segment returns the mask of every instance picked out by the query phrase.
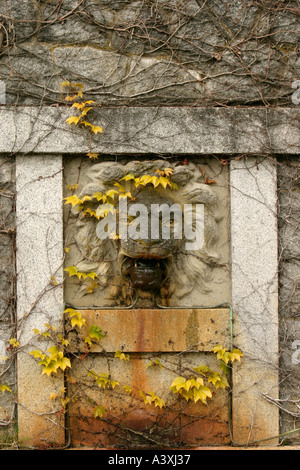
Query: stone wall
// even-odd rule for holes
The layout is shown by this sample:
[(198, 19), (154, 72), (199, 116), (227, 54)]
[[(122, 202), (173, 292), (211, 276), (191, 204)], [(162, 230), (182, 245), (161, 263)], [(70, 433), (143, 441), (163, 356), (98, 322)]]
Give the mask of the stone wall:
[[(148, 148), (155, 148), (159, 156), (173, 152), (172, 143), (181, 153), (206, 154), (227, 162), (246, 154), (265, 155), (273, 161), (278, 158), (279, 293), (281, 394), (272, 404), (281, 409), (280, 432), (286, 432), (300, 425), (298, 408), (300, 371), (297, 352), (300, 335), (299, 319), (300, 305), (299, 287), (300, 261), (298, 227), (300, 166), (298, 162), (299, 140), (299, 117), (286, 113), (286, 109), (297, 111), (297, 105), (292, 100), (293, 84), (299, 77), (299, 46), (297, 42), (300, 26), (297, 0), (278, 1), (266, 0), (245, 1), (159, 0), (114, 1), (106, 0), (4, 0), (0, 6), (0, 80), (6, 84), (6, 108), (1, 105), (0, 169), (0, 384), (7, 383), (13, 390), (15, 381), (14, 350), (8, 339), (15, 337), (15, 226), (14, 207), (15, 195), (14, 156), (17, 151), (26, 154), (38, 150), (42, 153), (56, 153), (62, 141), (76, 154), (84, 154), (87, 140), (78, 133), (71, 134), (60, 125), (59, 116), (67, 117), (66, 94), (60, 86), (64, 80), (83, 83), (86, 98), (101, 106), (106, 133), (103, 141), (97, 140), (97, 148), (108, 154), (121, 154), (128, 151), (128, 140), (132, 153), (145, 155)], [(14, 405), (5, 394), (0, 393), (0, 433), (12, 441)], [(151, 106), (151, 119), (138, 111), (134, 121), (127, 121), (126, 108)], [(288, 443), (300, 444), (299, 432), (285, 436)], [(232, 109), (249, 108), (249, 116), (241, 109), (241, 116), (231, 120)], [(27, 106), (25, 114), (15, 115), (14, 106)], [(293, 157), (278, 157), (286, 151)], [(9, 361), (3, 360), (9, 346)], [(288, 129), (292, 129), (292, 138), (287, 139)], [(161, 106), (169, 107), (168, 111), (155, 109)], [(174, 133), (163, 134), (166, 127)], [(22, 128), (21, 134), (14, 126)], [(50, 141), (54, 150), (49, 149)]]
[[(297, 158), (289, 158), (287, 159), (279, 159), (278, 172), (279, 245), (279, 268), (280, 276), (279, 291), (280, 297), (279, 312), (280, 318), (281, 380), (282, 378), (280, 405), (284, 411), (281, 413), (282, 431), (286, 432), (300, 426), (298, 409), (300, 370), (300, 364), (298, 355), (300, 334), (300, 303), (299, 292), (300, 270), (299, 233), (299, 190), (300, 166)], [(299, 438), (287, 435), (287, 439), (299, 443)]]
[(274, 2), (270, 0), (258, 0), (249, 3), (245, 0), (232, 1), (172, 0), (140, 0), (132, 1), (80, 0), (46, 1), (42, 0), (10, 0), (2, 2), (0, 9), (1, 34), (0, 39), (0, 79), (7, 83), (7, 104), (46, 104), (61, 103), (63, 99), (60, 87), (63, 80), (82, 82), (92, 98), (102, 105), (175, 105), (179, 104), (209, 106), (232, 105), (263, 105), (290, 106), (291, 83), (296, 79), (295, 72), (299, 62), (297, 51), (297, 36), (299, 29), (296, 0)]
[[(0, 158), (0, 257), (1, 261), (0, 266), (0, 370), (0, 384), (6, 383), (13, 390), (15, 390), (15, 359), (13, 354), (9, 354), (6, 349), (10, 347), (9, 339), (15, 336), (15, 215), (14, 211), (15, 201), (15, 174), (14, 157), (2, 156)], [(0, 440), (11, 439), (13, 430), (14, 406), (8, 398), (3, 395), (0, 399)], [(8, 355), (10, 355), (10, 360), (4, 360)]]

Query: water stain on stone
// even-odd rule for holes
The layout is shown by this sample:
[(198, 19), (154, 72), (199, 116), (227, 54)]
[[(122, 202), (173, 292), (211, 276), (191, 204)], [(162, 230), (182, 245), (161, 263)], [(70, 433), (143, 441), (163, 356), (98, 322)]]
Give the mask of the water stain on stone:
[(191, 349), (198, 345), (199, 339), (199, 328), (200, 328), (198, 316), (196, 310), (192, 309), (189, 315), (187, 322), (187, 326), (185, 331), (186, 347), (187, 349)]

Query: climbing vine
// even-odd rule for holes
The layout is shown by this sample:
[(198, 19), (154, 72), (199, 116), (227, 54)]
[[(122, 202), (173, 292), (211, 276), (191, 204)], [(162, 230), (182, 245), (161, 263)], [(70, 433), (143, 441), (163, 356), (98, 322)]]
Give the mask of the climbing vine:
[[(118, 113), (123, 106), (216, 107), (230, 112), (236, 107), (261, 108), (266, 111), (266, 135), (273, 132), (267, 113), (274, 108), (280, 111), (298, 105), (296, 97), (298, 54), (297, 34), (299, 6), (296, 0), (213, 1), (167, 2), (163, 1), (109, 2), (55, 0), (44, 2), (37, 0), (22, 1), (2, 1), (0, 8), (0, 103), (2, 96), (1, 84), (6, 86), (6, 103), (16, 111), (19, 105), (40, 108), (47, 105), (46, 114), (68, 107), (72, 113), (67, 122), (71, 130), (87, 132), (87, 157), (92, 160), (99, 160), (99, 153), (94, 151), (93, 138), (105, 136), (105, 125), (94, 120), (95, 110), (102, 106), (115, 107), (114, 119), (118, 120)], [(299, 168), (296, 158), (282, 158), (272, 154), (268, 145), (263, 145), (259, 156), (271, 160), (278, 170), (280, 241), (279, 245), (280, 371), (281, 398), (263, 397), (280, 409), (282, 430), (296, 428), (299, 423), (299, 380), (297, 350), (298, 330), (295, 326), (299, 315), (298, 300), (299, 269), (297, 199)], [(2, 255), (1, 333), (5, 347), (0, 350), (1, 367), (0, 388), (4, 412), (0, 419), (1, 430), (5, 431), (15, 422), (15, 411), (18, 400), (15, 383), (15, 359), (25, 349), (19, 345), (17, 330), (30, 316), (31, 310), (20, 319), (16, 318), (15, 222), (13, 218), (16, 188), (5, 179), (14, 159), (15, 150), (11, 157), (1, 156), (1, 245)], [(114, 193), (105, 193), (88, 199), (78, 195), (64, 201), (84, 215), (99, 220), (109, 212), (115, 210), (120, 197), (134, 198), (135, 192), (146, 184), (170, 189), (171, 174), (157, 175), (155, 181), (153, 175), (144, 175), (136, 186), (136, 175), (128, 175), (128, 180), (119, 181)], [(67, 338), (48, 324), (43, 331), (35, 330), (35, 340), (54, 341), (55, 349), (35, 350), (40, 356), (31, 355), (48, 377), (70, 373), (68, 358), (71, 353)], [(218, 370), (204, 365), (186, 376), (175, 374), (178, 383), (171, 393), (189, 404), (200, 386), (217, 386), (220, 393), (227, 387), (227, 377), (223, 365), (230, 355)], [(88, 291), (93, 292), (99, 280), (95, 271), (83, 272), (75, 266), (65, 267), (65, 274), (84, 282), (89, 281)], [(82, 364), (94, 342), (101, 341), (102, 332), (95, 325), (82, 340), (86, 348), (82, 360)], [(142, 403), (165, 409), (155, 392), (143, 391), (140, 397)], [(186, 131), (191, 140), (200, 128), (191, 129), (188, 121), (174, 124), (174, 138)], [(84, 328), (84, 319), (79, 311), (64, 312), (72, 328)], [(167, 369), (164, 359), (151, 357), (147, 366), (149, 371), (161, 372)], [(50, 397), (51, 402), (62, 400), (63, 413), (71, 400), (63, 389)], [(128, 355), (121, 350), (115, 352), (113, 358), (125, 367), (130, 363)], [(57, 290), (62, 286), (53, 272), (47, 287)], [(221, 168), (230, 165), (230, 157), (213, 155), (213, 159), (220, 161)], [(96, 416), (102, 419), (108, 416), (103, 405), (98, 405)], [(111, 136), (118, 143), (126, 146), (129, 136)], [(292, 117), (289, 128), (298, 128), (299, 122)], [(214, 184), (214, 179), (205, 174), (205, 184)], [(100, 391), (115, 392), (117, 387), (108, 386)], [(6, 407), (6, 397), (12, 397), (12, 407)], [(290, 441), (299, 442), (298, 434), (293, 434)], [(43, 124), (38, 113), (34, 124)], [(44, 291), (37, 295), (37, 302), (43, 297)], [(69, 189), (74, 192), (77, 188), (75, 182)], [(248, 140), (258, 138), (254, 131)], [(217, 359), (224, 347), (214, 354)], [(199, 397), (197, 404), (206, 406)], [(188, 156), (182, 159), (188, 166)], [(55, 124), (48, 131), (57, 130)], [(7, 201), (12, 203), (7, 212)], [(212, 133), (216, 131), (212, 121)], [(10, 248), (10, 262), (7, 252)]]

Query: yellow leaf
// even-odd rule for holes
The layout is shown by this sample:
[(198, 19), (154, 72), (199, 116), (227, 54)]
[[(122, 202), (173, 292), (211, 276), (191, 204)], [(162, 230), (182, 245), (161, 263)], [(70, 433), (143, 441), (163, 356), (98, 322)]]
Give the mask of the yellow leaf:
[(69, 358), (65, 357), (63, 357), (59, 362), (59, 367), (63, 370), (64, 370), (68, 367), (69, 368), (71, 368), (71, 363)]
[(16, 338), (13, 338), (9, 339), (9, 344), (10, 344), (15, 348), (17, 348), (18, 347), (20, 343), (18, 342)]
[(29, 354), (34, 356), (36, 358), (41, 358), (42, 360), (47, 356), (40, 350), (33, 350), (35, 351), (31, 351)]
[(183, 387), (184, 387), (186, 380), (185, 378), (180, 376), (180, 377), (175, 378), (171, 385), (170, 389), (174, 389), (177, 391)]
[(114, 190), (110, 190), (106, 192), (106, 196), (113, 199), (116, 194), (119, 194), (118, 191)]
[(98, 132), (103, 133), (103, 129), (99, 126), (94, 126), (93, 125), (92, 130), (96, 135)]
[(170, 187), (171, 185), (170, 180), (168, 178), (161, 176), (159, 178), (158, 184), (161, 184), (164, 188), (165, 190), (169, 184)]
[(204, 365), (201, 365), (193, 369), (196, 371), (196, 372), (202, 375), (206, 375), (208, 372), (212, 372), (210, 368), (208, 366)]
[(93, 272), (89, 272), (88, 274), (87, 272), (87, 277), (88, 277), (94, 280), (95, 278), (99, 278), (98, 277), (97, 273)]
[(159, 178), (155, 176), (154, 176), (152, 177), (151, 178), (151, 182), (155, 188), (156, 187), (159, 185)]
[(129, 395), (132, 391), (132, 388), (130, 386), (126, 385), (123, 386), (125, 392), (129, 393)]
[(230, 361), (233, 362), (235, 361), (233, 360), (238, 360), (240, 362), (241, 357), (243, 357), (243, 353), (238, 349), (233, 349), (230, 354)]
[(122, 352), (118, 350), (118, 351), (115, 352), (115, 357), (120, 359), (121, 360), (129, 361), (130, 360), (130, 356), (129, 355)]
[(111, 204), (103, 204), (99, 206), (98, 207), (96, 211), (96, 216), (98, 217), (102, 217), (106, 216), (109, 212), (114, 213), (115, 211), (115, 209), (113, 205)]
[(5, 384), (1, 385), (0, 383), (0, 391), (3, 393), (7, 391), (8, 392), (12, 393), (12, 392), (9, 386), (7, 385), (3, 385)]
[(74, 266), (70, 266), (66, 268), (64, 268), (64, 271), (68, 272), (70, 277), (76, 275), (77, 275), (78, 271), (78, 268)]
[(98, 405), (94, 411), (94, 415), (97, 419), (97, 417), (101, 419), (102, 419), (103, 416), (107, 413), (104, 407), (100, 405), (99, 406)]
[(124, 180), (127, 181), (134, 180), (135, 178), (135, 176), (131, 173), (129, 174), (128, 174), (121, 178), (120, 181)]
[(72, 195), (74, 196), (70, 196), (63, 199), (67, 202), (65, 202), (65, 206), (67, 204), (71, 204), (72, 206), (72, 208), (77, 205), (82, 204), (82, 200), (76, 195)]
[(99, 201), (103, 199), (103, 194), (101, 192), (97, 192), (93, 194), (92, 197), (93, 198), (97, 199), (97, 201)]
[(51, 276), (51, 280), (53, 285), (58, 285), (58, 284), (54, 276)]
[(76, 183), (72, 185), (69, 184), (68, 187), (69, 190), (74, 190), (78, 188), (78, 184)]
[(125, 193), (119, 194), (119, 199), (123, 199), (128, 198), (126, 197), (132, 198), (132, 196), (131, 192), (127, 192)]
[(67, 119), (66, 120), (66, 121), (69, 125), (73, 123), (76, 125), (77, 125), (80, 119), (81, 118), (76, 116), (72, 116)]
[(99, 155), (100, 154), (96, 153), (88, 152), (87, 155), (90, 159), (97, 159)]
[(74, 101), (76, 99), (76, 95), (72, 96), (70, 96), (68, 95), (65, 99), (65, 101)]
[(85, 103), (80, 103), (74, 102), (76, 103), (73, 103), (72, 107), (74, 107), (80, 110), (84, 108), (85, 107)]
[(194, 390), (194, 395), (193, 399), (196, 404), (198, 400), (201, 400), (205, 405), (206, 403), (207, 398), (212, 398), (212, 394), (211, 390), (207, 387), (203, 386), (198, 391), (195, 387), (193, 390)]
[(80, 118), (85, 116), (92, 108), (90, 107), (85, 108), (84, 105), (85, 107), (85, 103), (83, 103), (83, 108), (82, 112), (80, 116)]
[(152, 179), (153, 178), (149, 175), (144, 175), (140, 178), (139, 183), (139, 184), (144, 185), (144, 186), (148, 184), (149, 183), (151, 183)]
[(52, 373), (56, 373), (58, 368), (58, 366), (56, 362), (55, 361), (51, 361), (49, 364), (44, 366), (42, 371), (42, 375), (45, 374), (47, 374), (49, 377)]

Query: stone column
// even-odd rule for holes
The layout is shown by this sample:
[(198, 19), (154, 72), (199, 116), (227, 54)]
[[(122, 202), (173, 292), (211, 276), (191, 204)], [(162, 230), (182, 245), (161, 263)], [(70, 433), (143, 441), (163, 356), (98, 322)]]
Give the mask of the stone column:
[(233, 437), (235, 442), (245, 444), (254, 440), (263, 445), (276, 444), (276, 439), (262, 440), (279, 434), (279, 418), (278, 408), (268, 402), (267, 397), (278, 398), (278, 284), (277, 280), (278, 266), (277, 241), (277, 181), (276, 162), (269, 158), (257, 160), (255, 157), (244, 160), (233, 160), (231, 164), (230, 182), (231, 188), (231, 226), (232, 260), (232, 295), (234, 314), (234, 341), (237, 347), (241, 348), (245, 356), (241, 363), (233, 372)]
[(63, 372), (52, 378), (42, 374), (42, 367), (38, 365), (37, 360), (29, 352), (35, 349), (47, 350), (52, 343), (39, 340), (32, 329), (37, 329), (44, 333), (47, 323), (62, 330), (63, 308), (63, 263), (62, 164), (62, 157), (55, 155), (19, 155), (16, 159), (16, 188), (17, 252), (16, 256), (17, 270), (17, 303), (18, 337), (21, 349), (17, 360), (18, 388), (18, 420), (19, 438), (26, 447), (40, 445), (46, 447), (53, 444), (64, 445), (65, 430), (62, 415), (57, 413), (61, 408), (59, 401), (50, 399), (50, 395), (54, 393), (59, 394), (64, 386)]

